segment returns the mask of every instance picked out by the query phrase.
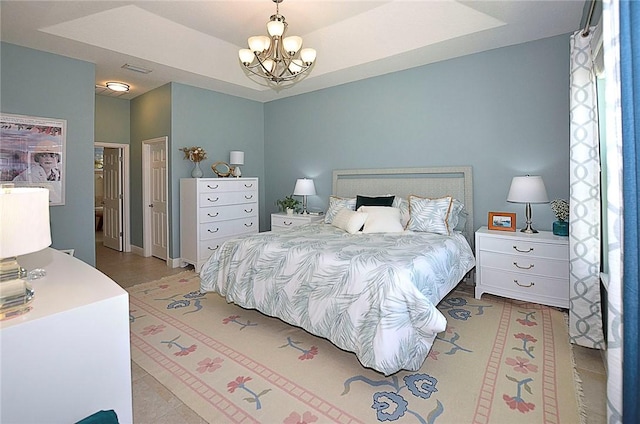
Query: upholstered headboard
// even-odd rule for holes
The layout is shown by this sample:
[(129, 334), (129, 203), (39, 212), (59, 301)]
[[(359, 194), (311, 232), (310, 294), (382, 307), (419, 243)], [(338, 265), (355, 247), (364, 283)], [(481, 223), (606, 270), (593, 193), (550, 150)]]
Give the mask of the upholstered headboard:
[(473, 206), (473, 179), (471, 166), (458, 166), (456, 167), (402, 168), (394, 169), (369, 169), (333, 170), (333, 194), (342, 197), (354, 197), (358, 195), (367, 195), (371, 196), (388, 194), (392, 194), (406, 198), (411, 194), (421, 196), (434, 198), (450, 195), (464, 203), (466, 210), (468, 214), (464, 233), (473, 249), (474, 239)]

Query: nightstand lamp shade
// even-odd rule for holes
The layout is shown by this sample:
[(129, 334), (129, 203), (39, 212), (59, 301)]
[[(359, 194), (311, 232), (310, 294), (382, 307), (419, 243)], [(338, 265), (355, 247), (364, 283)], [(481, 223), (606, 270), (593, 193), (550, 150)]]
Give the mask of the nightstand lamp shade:
[(244, 165), (244, 152), (242, 151), (231, 151), (230, 154), (230, 163), (233, 167), (233, 174), (236, 178), (241, 176), (241, 171), (239, 165)]
[(308, 214), (307, 207), (307, 196), (312, 195), (316, 195), (315, 185), (312, 179), (303, 178), (301, 179), (297, 179), (293, 194), (294, 195), (298, 195), (303, 196), (303, 209), (302, 214)]
[(513, 177), (507, 199), (508, 202), (517, 203), (526, 203), (526, 227), (520, 231), (531, 234), (539, 232), (531, 227), (532, 220), (531, 217), (531, 203), (549, 203), (549, 201), (544, 182), (541, 176), (521, 176)]

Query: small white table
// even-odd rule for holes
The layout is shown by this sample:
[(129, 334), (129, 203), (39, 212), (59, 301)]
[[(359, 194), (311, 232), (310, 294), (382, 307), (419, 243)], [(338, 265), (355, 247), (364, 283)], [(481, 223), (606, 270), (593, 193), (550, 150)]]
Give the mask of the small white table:
[(280, 231), (285, 229), (299, 226), (313, 222), (322, 221), (324, 220), (324, 215), (298, 214), (289, 214), (281, 212), (271, 214), (271, 231)]
[(31, 282), (35, 293), (31, 312), (0, 322), (0, 422), (13, 424), (26, 423), (75, 423), (100, 410), (115, 410), (120, 423), (133, 423), (132, 400), (128, 293), (101, 272), (76, 258), (51, 248), (17, 258), (19, 263), (28, 270), (39, 268), (46, 269), (46, 276)]
[(564, 308), (569, 308), (569, 254), (568, 237), (555, 236), (552, 232), (544, 231), (534, 234), (490, 230), (482, 226), (475, 234), (476, 264), (476, 279), (475, 298), (479, 299), (484, 292), (510, 298)]

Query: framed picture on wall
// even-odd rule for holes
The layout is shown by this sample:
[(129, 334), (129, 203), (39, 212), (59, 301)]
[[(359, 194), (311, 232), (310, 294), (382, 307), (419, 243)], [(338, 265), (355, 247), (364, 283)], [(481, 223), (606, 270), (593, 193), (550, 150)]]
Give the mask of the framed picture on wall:
[(41, 187), (49, 189), (49, 200), (51, 206), (65, 205), (65, 176), (66, 120), (0, 113), (0, 183), (12, 183), (16, 186)]
[(488, 217), (488, 227), (490, 230), (509, 231), (516, 231), (516, 213), (500, 212), (489, 212)]

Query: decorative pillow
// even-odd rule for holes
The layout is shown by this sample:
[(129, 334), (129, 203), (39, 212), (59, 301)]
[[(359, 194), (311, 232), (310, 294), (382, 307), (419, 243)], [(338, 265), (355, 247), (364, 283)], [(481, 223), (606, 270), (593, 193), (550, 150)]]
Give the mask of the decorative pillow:
[(401, 224), (405, 229), (410, 218), (409, 208), (409, 204), (407, 200), (397, 196), (396, 195), (393, 203), (391, 207), (399, 208), (401, 215)]
[(346, 208), (353, 211), (355, 210), (356, 198), (343, 198), (335, 196), (330, 196), (328, 209), (325, 215), (324, 223), (332, 223), (333, 220), (337, 212), (341, 209)]
[(459, 224), (461, 218), (464, 213), (464, 218), (462, 226), (463, 229), (466, 222), (466, 212), (464, 212), (464, 205), (458, 199), (453, 199), (451, 205), (451, 209), (447, 220), (447, 224), (450, 232), (454, 230), (459, 230), (460, 225)]
[(341, 208), (336, 214), (332, 221), (332, 225), (333, 225), (346, 231), (351, 234), (357, 233), (362, 227), (365, 223), (368, 217), (368, 213), (353, 211), (347, 208)]
[(357, 211), (366, 213), (368, 216), (364, 224), (364, 233), (390, 233), (403, 232), (404, 228), (401, 223), (401, 214), (399, 208), (380, 206), (362, 206)]
[(442, 198), (435, 199), (423, 198), (413, 195), (409, 195), (410, 218), (407, 227), (410, 230), (422, 232), (430, 232), (438, 234), (447, 235), (451, 234), (448, 224), (448, 221), (453, 198), (449, 196)]
[(391, 195), (385, 196), (379, 196), (375, 197), (363, 196), (357, 195), (356, 199), (356, 203), (355, 210), (359, 210), (360, 206), (378, 206), (391, 207), (394, 201), (395, 196)]

